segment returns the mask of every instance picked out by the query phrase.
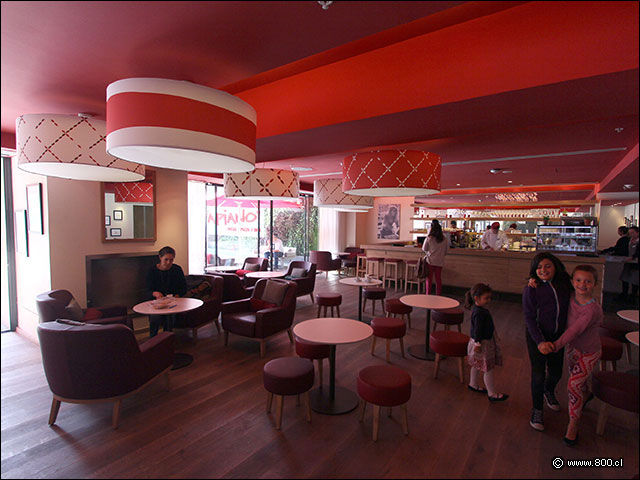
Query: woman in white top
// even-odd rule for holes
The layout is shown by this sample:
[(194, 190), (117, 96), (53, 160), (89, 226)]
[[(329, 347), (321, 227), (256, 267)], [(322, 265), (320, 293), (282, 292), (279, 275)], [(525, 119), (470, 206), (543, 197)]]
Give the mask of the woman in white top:
[(426, 280), (426, 293), (430, 295), (431, 286), (435, 276), (436, 290), (436, 295), (441, 295), (442, 287), (441, 274), (445, 256), (448, 250), (448, 243), (443, 235), (442, 228), (438, 220), (434, 219), (431, 223), (430, 231), (423, 244), (422, 249), (426, 254), (426, 259), (429, 266), (429, 273)]

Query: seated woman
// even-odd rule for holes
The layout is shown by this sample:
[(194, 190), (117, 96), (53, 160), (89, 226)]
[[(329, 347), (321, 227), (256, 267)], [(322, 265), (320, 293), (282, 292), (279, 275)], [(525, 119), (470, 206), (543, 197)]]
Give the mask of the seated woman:
[[(182, 268), (178, 265), (173, 263), (175, 258), (175, 250), (169, 246), (165, 246), (159, 252), (159, 256), (160, 262), (148, 270), (146, 282), (148, 291), (153, 299), (158, 299), (167, 295), (172, 295), (176, 297), (185, 295), (187, 291), (186, 279)], [(150, 323), (150, 337), (157, 335), (161, 322), (165, 331), (172, 331), (175, 320), (175, 314), (167, 315), (150, 315), (149, 319)]]

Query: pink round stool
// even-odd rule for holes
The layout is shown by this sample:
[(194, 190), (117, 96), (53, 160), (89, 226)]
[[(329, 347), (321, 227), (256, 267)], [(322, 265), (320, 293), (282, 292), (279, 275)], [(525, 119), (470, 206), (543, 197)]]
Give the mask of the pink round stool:
[(463, 359), (467, 354), (467, 346), (470, 337), (463, 333), (452, 331), (441, 330), (431, 332), (429, 341), (430, 349), (436, 353), (435, 361), (434, 378), (437, 378), (438, 373), (442, 356), (449, 357), (458, 357), (459, 367), (459, 376), (460, 382), (464, 383), (464, 372)]
[(371, 349), (371, 355), (374, 355), (375, 346), (377, 337), (386, 339), (386, 360), (388, 364), (390, 361), (390, 343), (391, 339), (399, 338), (402, 358), (405, 358), (403, 340), (403, 338), (406, 333), (406, 325), (403, 319), (389, 317), (376, 317), (371, 320), (371, 326), (373, 330), (373, 333)]

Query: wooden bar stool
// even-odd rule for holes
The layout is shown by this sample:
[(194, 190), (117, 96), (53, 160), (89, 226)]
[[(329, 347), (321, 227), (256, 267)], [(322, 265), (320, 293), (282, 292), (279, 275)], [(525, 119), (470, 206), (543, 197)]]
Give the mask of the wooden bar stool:
[(264, 386), (268, 393), (267, 404), (267, 413), (270, 413), (274, 394), (277, 398), (277, 408), (276, 429), (281, 430), (284, 396), (293, 395), (297, 395), (299, 405), (299, 395), (304, 394), (307, 406), (306, 413), (307, 421), (311, 423), (311, 413), (309, 391), (312, 387), (314, 382), (314, 370), (313, 363), (309, 359), (294, 357), (285, 357), (272, 360), (265, 364), (263, 370), (263, 380)]
[(384, 338), (386, 341), (386, 362), (390, 364), (390, 345), (391, 339), (399, 339), (401, 350), (401, 357), (405, 359), (403, 338), (406, 333), (406, 324), (403, 319), (388, 317), (376, 317), (371, 320), (371, 325), (373, 332), (371, 350), (371, 355), (374, 355), (376, 342), (376, 338)]
[(459, 375), (460, 382), (464, 384), (464, 369), (463, 360), (467, 353), (467, 348), (470, 337), (462, 333), (443, 330), (439, 331), (431, 332), (429, 341), (431, 350), (436, 353), (434, 373), (434, 378), (437, 378), (442, 357), (458, 357)]
[(357, 257), (356, 268), (356, 277), (359, 277), (362, 272), (362, 276), (365, 276), (367, 272), (367, 261), (366, 256), (362, 255), (358, 255)]
[(464, 320), (464, 309), (457, 307), (446, 309), (436, 309), (432, 310), (431, 318), (433, 322), (433, 326), (432, 331), (436, 331), (438, 323), (444, 325), (444, 330), (448, 331), (452, 325), (456, 325), (458, 332), (461, 332), (461, 325)]
[[(398, 283), (400, 280), (399, 274), (400, 276), (401, 265), (404, 260), (397, 258), (385, 258), (383, 262), (383, 286), (387, 287), (387, 281), (391, 282), (392, 280), (394, 283), (394, 291), (398, 292), (397, 291)], [(387, 275), (388, 269), (393, 271), (393, 277), (390, 274), (388, 278)]]
[(423, 281), (417, 277), (418, 264), (419, 260), (405, 260), (405, 285), (404, 292), (406, 295), (409, 284), (413, 284), (417, 285), (418, 292), (416, 293), (420, 294), (422, 289)]
[(384, 257), (367, 257), (366, 260), (367, 266), (366, 273), (373, 276), (378, 279), (382, 276), (380, 271), (382, 270), (381, 265), (384, 261)]
[(412, 307), (404, 304), (397, 298), (385, 299), (385, 309), (387, 316), (395, 318), (398, 314), (401, 315), (401, 319), (405, 322), (405, 314), (407, 317), (406, 321), (409, 328), (411, 328), (411, 319)]
[(362, 289), (363, 298), (362, 311), (365, 311), (366, 303), (367, 299), (372, 300), (372, 316), (375, 316), (375, 304), (376, 300), (380, 300), (383, 313), (384, 311), (384, 300), (386, 296), (386, 290), (382, 287), (366, 287)]
[(327, 317), (327, 307), (331, 307), (331, 317), (334, 317), (334, 306), (337, 310), (337, 316), (340, 317), (340, 307), (342, 299), (342, 295), (335, 293), (326, 293), (315, 294), (315, 300), (318, 306), (317, 317), (321, 317), (321, 309), (324, 308), (324, 317)]

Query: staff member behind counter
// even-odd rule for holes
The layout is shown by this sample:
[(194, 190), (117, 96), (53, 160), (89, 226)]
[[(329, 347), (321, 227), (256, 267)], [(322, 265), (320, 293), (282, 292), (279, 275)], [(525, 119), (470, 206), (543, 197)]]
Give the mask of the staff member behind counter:
[(493, 222), (490, 227), (490, 229), (486, 230), (482, 237), (481, 241), (481, 245), (482, 249), (487, 250), (493, 250), (495, 251), (507, 249), (508, 245), (508, 240), (506, 235), (504, 231), (499, 230), (500, 226), (500, 222)]

